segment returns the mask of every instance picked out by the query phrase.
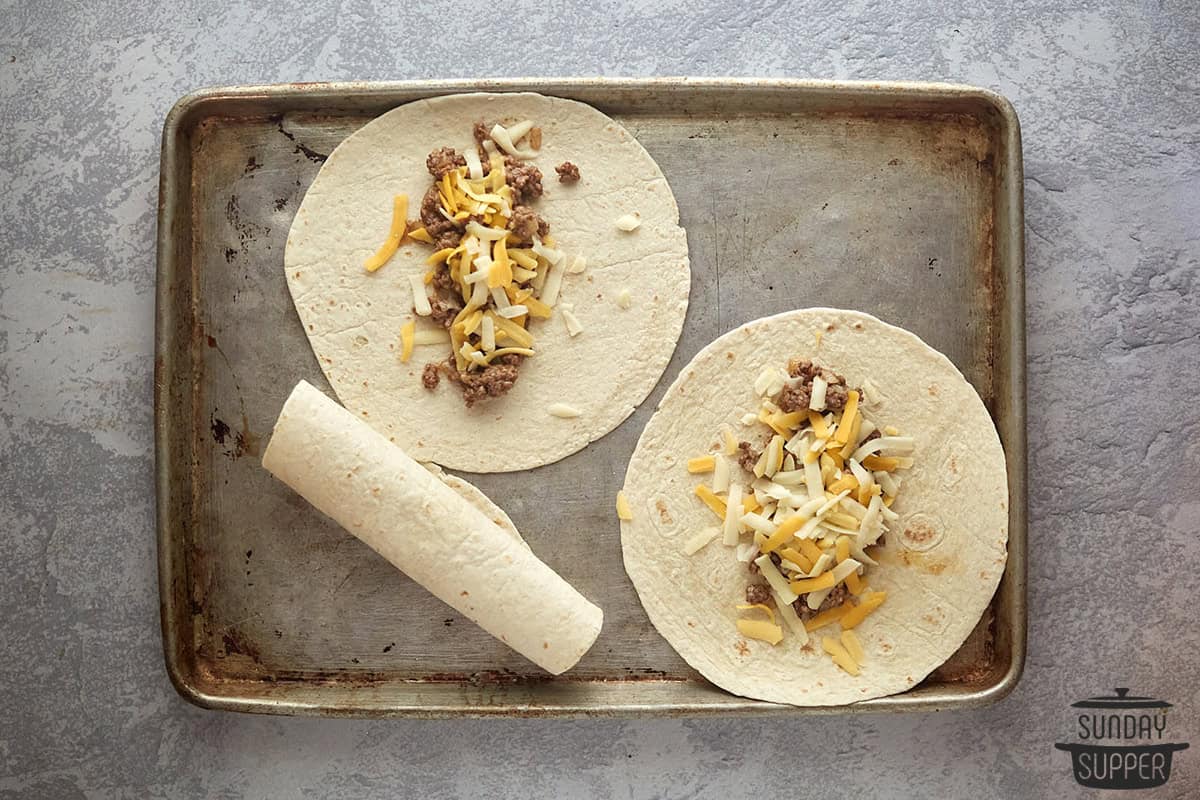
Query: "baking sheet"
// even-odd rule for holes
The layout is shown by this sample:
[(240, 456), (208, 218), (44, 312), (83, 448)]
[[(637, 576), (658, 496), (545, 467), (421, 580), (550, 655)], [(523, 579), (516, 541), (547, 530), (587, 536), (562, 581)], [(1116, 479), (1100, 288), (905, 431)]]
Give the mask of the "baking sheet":
[[(159, 544), (164, 644), (168, 671), (182, 695), (203, 706), (247, 711), (375, 716), (813, 713), (948, 708), (983, 704), (1008, 694), (1020, 676), (1025, 646), (1024, 322), (1021, 152), (1017, 120), (1006, 100), (983, 90), (943, 85), (665, 79), (294, 85), (213, 89), (183, 98), (165, 125), (160, 195), (156, 394)], [(509, 513), (538, 555), (606, 611), (600, 640), (572, 672), (551, 678), (476, 628), (321, 516), (261, 468), (258, 455), (287, 393), (300, 377), (328, 390), (291, 303), (282, 271), (283, 248), (294, 211), (327, 154), (348, 134), (389, 108), (419, 97), (469, 90), (531, 90), (587, 101), (626, 125), (661, 165), (678, 199), (692, 258), (692, 306), (672, 364), (649, 399), (615, 432), (557, 464), (518, 474), (467, 476)], [(958, 653), (911, 692), (841, 708), (794, 709), (731, 696), (704, 682), (653, 630), (622, 567), (613, 500), (634, 445), (658, 398), (682, 365), (710, 339), (750, 319), (809, 304), (857, 308), (912, 330), (948, 356), (976, 386), (997, 423), (1010, 465), (1010, 564), (991, 608)]]

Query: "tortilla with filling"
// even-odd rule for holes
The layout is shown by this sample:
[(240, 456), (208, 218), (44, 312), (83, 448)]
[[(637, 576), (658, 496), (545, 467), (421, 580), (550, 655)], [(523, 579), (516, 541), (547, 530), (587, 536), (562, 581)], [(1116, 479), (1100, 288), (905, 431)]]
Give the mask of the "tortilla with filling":
[(572, 668), (591, 646), (601, 630), (603, 613), (534, 555), (507, 518), (476, 489), (460, 479), (447, 480), (412, 460), (403, 451), (309, 384), (301, 380), (285, 403), (263, 458), (263, 466), (323, 512), (425, 588), (510, 647), (554, 675)]
[[(845, 704), (911, 689), (956, 651), (979, 620), (999, 582), (1006, 563), (1008, 496), (1004, 454), (996, 430), (978, 394), (949, 360), (913, 334), (858, 312), (818, 308), (791, 312), (753, 321), (718, 338), (696, 355), (671, 386), (644, 431), (628, 467), (623, 489), (634, 519), (620, 522), (624, 563), (652, 623), (684, 659), (713, 683), (735, 694), (774, 702), (813, 706)], [(844, 376), (852, 387), (867, 381), (881, 394), (873, 413), (916, 439), (914, 462), (892, 509), (899, 514), (868, 573), (871, 589), (887, 591), (887, 601), (854, 630), (866, 654), (859, 677), (842, 672), (822, 649), (821, 636), (838, 636), (838, 625), (813, 632), (805, 646), (789, 636), (776, 646), (740, 635), (736, 625), (750, 574), (718, 538), (691, 556), (683, 554), (684, 541), (714, 522), (714, 515), (692, 492), (701, 477), (687, 474), (687, 458), (719, 449), (721, 425), (730, 425), (738, 437), (761, 436), (762, 425), (742, 427), (742, 415), (757, 410), (759, 399), (751, 387), (764, 366), (784, 366), (793, 357), (808, 358)]]
[[(687, 245), (672, 192), (656, 163), (625, 128), (589, 106), (573, 101), (527, 93), (454, 95), (413, 102), (386, 113), (350, 136), (331, 154), (305, 196), (289, 233), (284, 261), (289, 289), (317, 360), (344, 406), (417, 459), (464, 471), (499, 472), (530, 468), (556, 461), (586, 446), (620, 424), (656, 385), (674, 349), (686, 313), (690, 281)], [(542, 128), (542, 148), (533, 162), (543, 173), (544, 194), (535, 204), (568, 264), (583, 256), (586, 270), (564, 276), (558, 303), (570, 303), (583, 331), (571, 337), (560, 315), (530, 322), (538, 353), (521, 364), (516, 385), (506, 394), (465, 409), (460, 392), (445, 379), (433, 392), (422, 387), (423, 365), (449, 356), (448, 344), (417, 345), (409, 363), (400, 363), (402, 325), (415, 318), (419, 331), (434, 328), (427, 318), (414, 315), (410, 275), (424, 274), (431, 247), (408, 239), (384, 266), (370, 274), (362, 266), (387, 236), (395, 195), (407, 194), (411, 218), (432, 180), (424, 161), (438, 147), (473, 148), (472, 127), (476, 121), (511, 123), (526, 118)], [(575, 183), (559, 183), (553, 168), (566, 160), (578, 165), (582, 178)], [(617, 220), (630, 213), (640, 218), (640, 226), (629, 232), (617, 228)]]

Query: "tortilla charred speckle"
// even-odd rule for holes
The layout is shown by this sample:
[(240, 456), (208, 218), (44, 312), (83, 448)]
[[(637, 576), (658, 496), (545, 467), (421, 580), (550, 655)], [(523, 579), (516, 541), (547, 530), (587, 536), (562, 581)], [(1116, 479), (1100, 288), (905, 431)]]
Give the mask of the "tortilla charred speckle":
[(578, 166), (569, 161), (565, 161), (559, 165), (555, 169), (559, 177), (558, 178), (561, 183), (573, 183), (579, 181), (581, 176)]
[(441, 180), (445, 174), (466, 165), (465, 157), (458, 153), (453, 147), (441, 147), (431, 152), (426, 161), (426, 167), (435, 180)]
[(425, 365), (422, 372), (422, 383), (425, 389), (432, 390), (436, 389), (440, 382), (440, 370), (436, 363), (430, 362)]

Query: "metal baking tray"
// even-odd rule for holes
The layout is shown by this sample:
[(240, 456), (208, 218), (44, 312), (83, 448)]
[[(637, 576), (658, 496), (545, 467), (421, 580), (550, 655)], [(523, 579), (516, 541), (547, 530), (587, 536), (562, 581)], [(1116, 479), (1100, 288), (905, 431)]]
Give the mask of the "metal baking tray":
[[(168, 672), (181, 694), (201, 706), (254, 712), (370, 716), (699, 714), (717, 712), (773, 714), (923, 710), (976, 706), (1005, 697), (1021, 675), (1026, 639), (1026, 522), (1022, 160), (1017, 117), (1006, 99), (985, 90), (950, 85), (756, 80), (625, 79), (313, 84), (212, 89), (183, 97), (166, 118), (162, 151), (158, 243), (156, 385), (157, 508), (162, 630)], [(417, 98), (471, 90), (540, 92), (588, 102), (626, 125), (661, 165), (678, 200), (692, 258), (691, 302), (684, 331), (669, 367), (652, 396), (617, 431), (557, 464), (521, 473), (468, 477), (508, 511), (538, 555), (606, 611), (603, 633), (575, 670), (551, 678), (479, 630), (327, 520), (261, 468), (258, 453), (290, 388), (302, 377), (328, 390), (291, 303), (281, 266), (286, 235), (299, 202), (325, 157), (342, 139), (381, 112)], [(739, 698), (711, 686), (681, 660), (651, 626), (622, 567), (613, 500), (639, 433), (676, 371), (705, 343), (747, 320), (813, 304), (861, 309), (912, 330), (949, 356), (978, 389), (996, 422), (1007, 453), (1011, 508), (1008, 568), (989, 611), (957, 654), (911, 691), (838, 709), (800, 709)]]

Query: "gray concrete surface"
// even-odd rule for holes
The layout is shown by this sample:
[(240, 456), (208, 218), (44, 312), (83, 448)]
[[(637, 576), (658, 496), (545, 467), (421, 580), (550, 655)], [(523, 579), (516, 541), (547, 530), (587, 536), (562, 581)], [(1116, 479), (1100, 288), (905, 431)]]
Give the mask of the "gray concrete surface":
[[(1191, 398), (1200, 380), (1200, 88), (1200, 20), (1194, 0), (1072, 3), (839, 0), (792, 6), (751, 0), (734, 8), (691, 2), (459, 3), (446, 8), (367, 2), (7, 2), (0, 9), (0, 717), (0, 797), (738, 797), (765, 791), (773, 797), (1091, 797), (1072, 782), (1066, 756), (1051, 745), (1074, 735), (1068, 703), (1118, 685), (1172, 701), (1171, 732), (1194, 747), (1177, 755), (1171, 783), (1139, 797), (1200, 796), (1200, 628), (1194, 619), (1200, 587), (1200, 412)], [(618, 75), (743, 75), (954, 80), (992, 87), (1012, 98), (1023, 121), (1026, 160), (1031, 484), (1031, 650), (1023, 683), (1008, 700), (985, 710), (937, 715), (779, 720), (365, 722), (251, 717), (200, 711), (175, 696), (161, 664), (154, 557), (151, 413), (155, 211), (161, 119), (177, 96), (203, 85), (298, 80), (591, 74)], [(510, 8), (534, 37), (528, 48), (489, 47), (468, 64), (460, 26), (495, 8)]]

